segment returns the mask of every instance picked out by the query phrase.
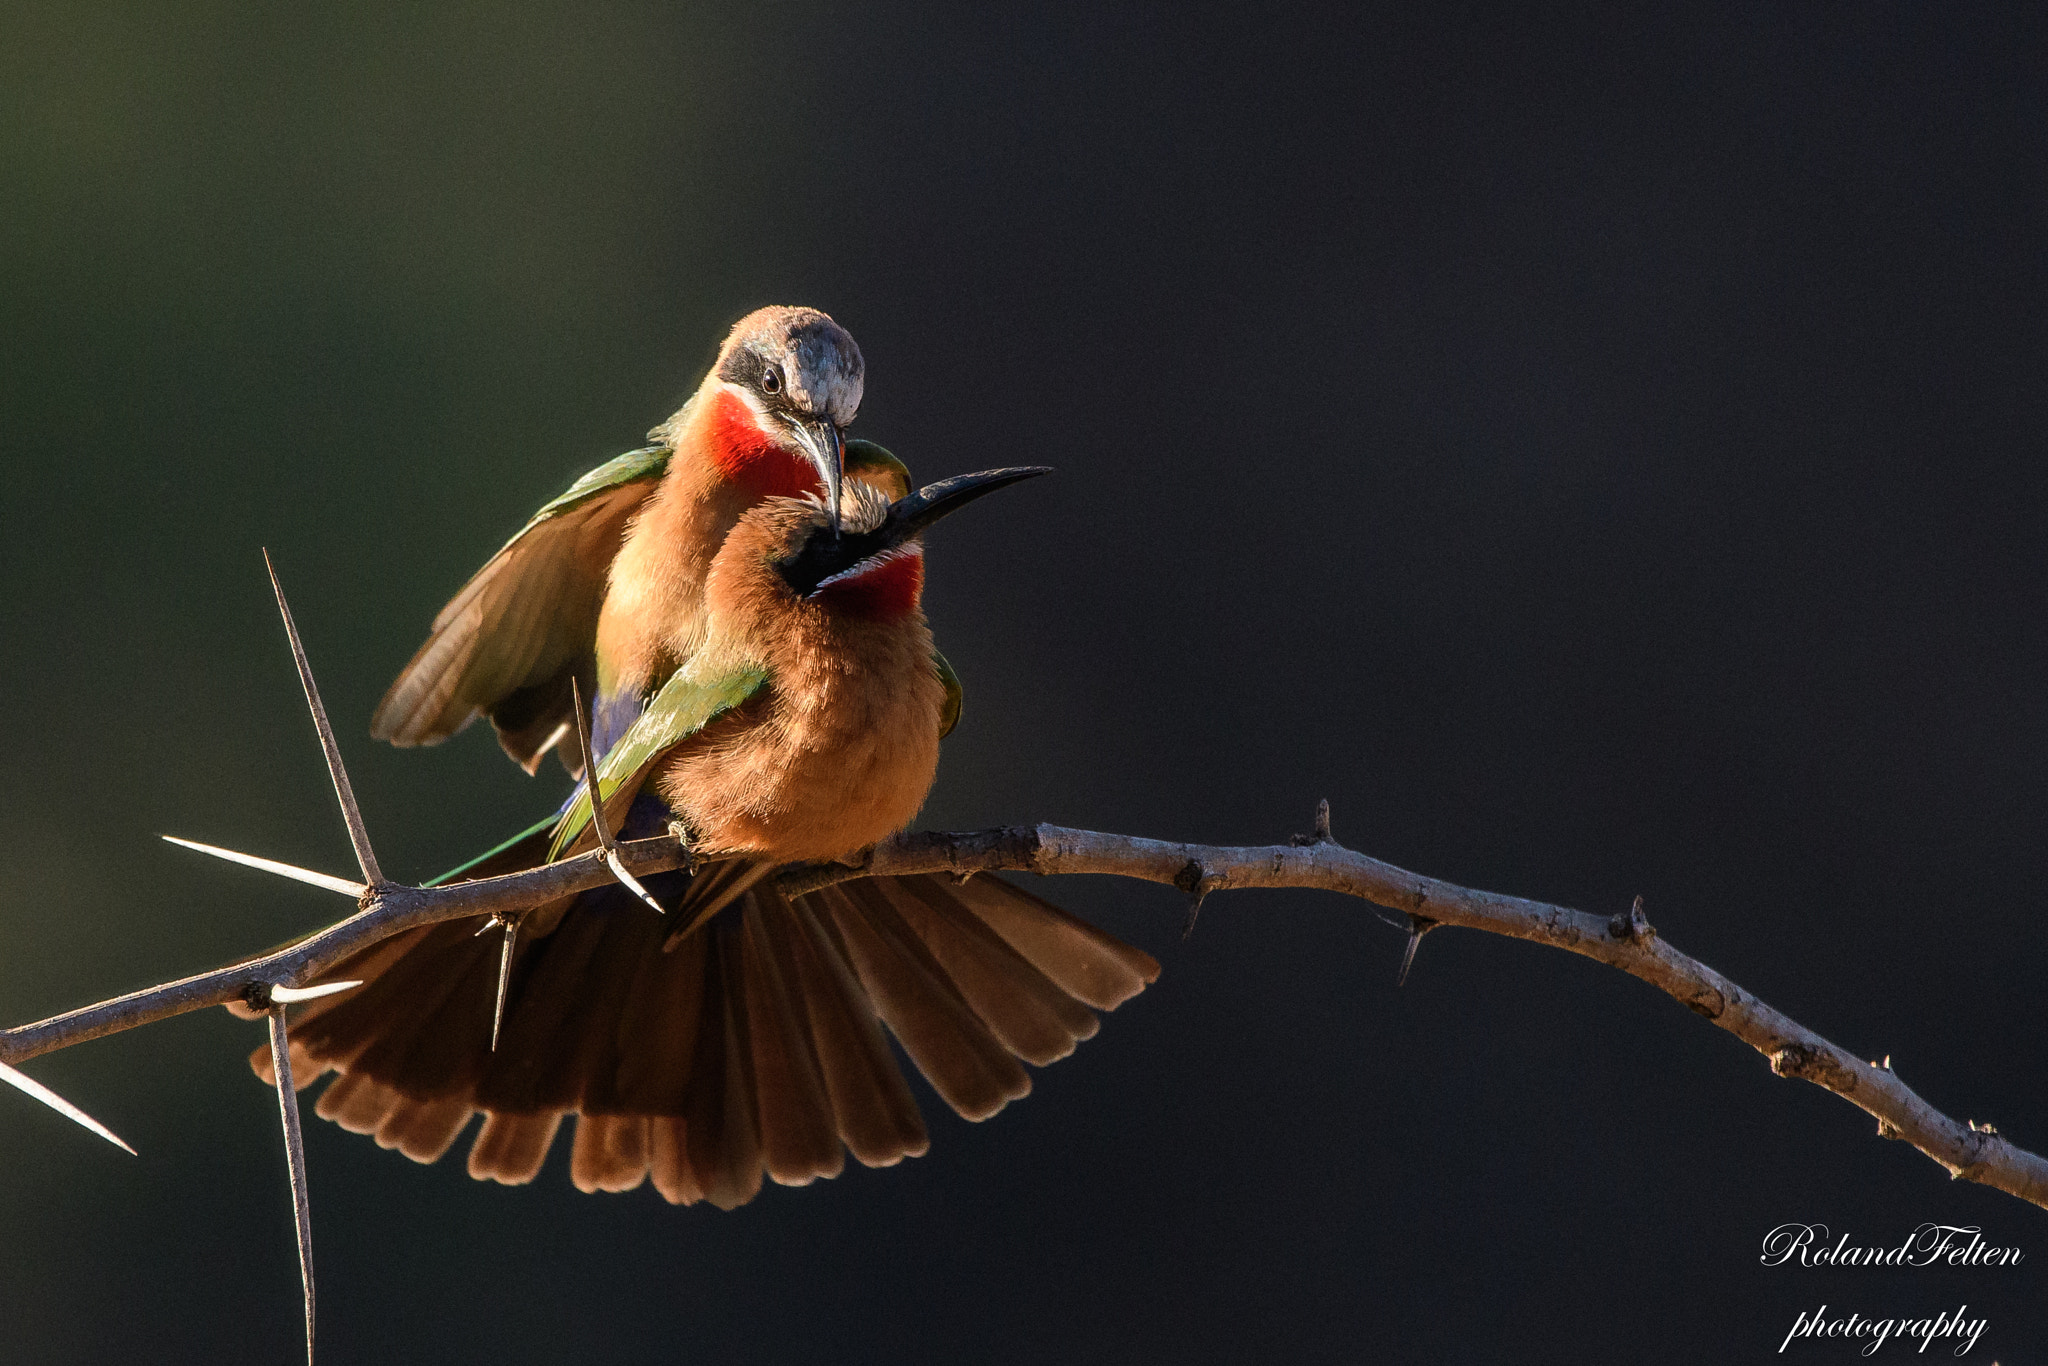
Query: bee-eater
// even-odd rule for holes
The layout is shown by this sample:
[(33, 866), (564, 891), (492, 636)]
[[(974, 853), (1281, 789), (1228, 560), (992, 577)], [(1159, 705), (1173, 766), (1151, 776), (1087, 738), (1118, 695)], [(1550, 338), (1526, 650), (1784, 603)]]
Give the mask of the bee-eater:
[[(712, 554), (690, 548), (696, 594), (642, 595), (648, 627), (595, 641), (601, 712), (613, 734), (593, 744), (603, 808), (629, 837), (681, 824), (706, 866), (646, 880), (671, 913), (658, 917), (620, 887), (601, 889), (530, 913), (519, 922), (500, 1039), (489, 1032), (499, 951), (460, 922), (408, 932), (330, 973), (369, 981), (357, 994), (303, 1005), (292, 1030), (296, 1078), (340, 1070), (318, 1112), (425, 1162), (442, 1156), (476, 1110), (487, 1116), (469, 1155), (471, 1174), (517, 1184), (537, 1174), (565, 1113), (579, 1114), (570, 1171), (582, 1189), (630, 1189), (649, 1176), (668, 1200), (735, 1206), (756, 1194), (763, 1174), (788, 1185), (838, 1173), (844, 1147), (871, 1166), (925, 1151), (924, 1124), (878, 1028), (885, 1023), (949, 1105), (981, 1119), (1030, 1089), (1019, 1060), (1049, 1064), (1097, 1028), (1091, 1008), (1111, 1009), (1157, 976), (1154, 960), (999, 879), (865, 878), (789, 899), (765, 875), (780, 863), (842, 856), (907, 824), (930, 786), (951, 700), (921, 611), (924, 527), (1026, 471), (962, 477), (890, 502), (890, 477), (848, 479), (838, 502), (771, 495), (740, 514)], [(460, 872), (473, 877), (509, 871), (592, 840), (590, 803), (579, 797), (548, 830), (540, 827)], [(727, 496), (732, 479), (679, 481), (674, 460), (662, 486), (694, 490), (697, 504)], [(613, 664), (612, 639), (641, 643), (629, 669)], [(648, 642), (690, 642), (678, 668)], [(656, 494), (619, 555), (647, 536)], [(603, 616), (620, 593), (615, 566)], [(251, 1059), (268, 1076), (267, 1050)]]
[[(531, 774), (551, 747), (573, 775), (583, 767), (571, 719), (571, 680), (600, 699), (595, 727), (600, 750), (617, 735), (615, 699), (656, 688), (697, 647), (703, 628), (703, 589), (707, 567), (742, 512), (767, 497), (816, 492), (834, 509), (843, 477), (868, 482), (897, 498), (911, 491), (908, 470), (879, 445), (844, 438), (863, 397), (864, 363), (854, 339), (829, 316), (809, 308), (769, 307), (750, 314), (734, 327), (693, 397), (649, 435), (653, 445), (626, 453), (589, 472), (538, 512), (439, 613), (427, 640), (388, 691), (373, 716), (372, 735), (400, 746), (435, 745), (483, 714), (490, 716), (504, 750)], [(933, 663), (950, 688), (958, 689), (942, 657)]]

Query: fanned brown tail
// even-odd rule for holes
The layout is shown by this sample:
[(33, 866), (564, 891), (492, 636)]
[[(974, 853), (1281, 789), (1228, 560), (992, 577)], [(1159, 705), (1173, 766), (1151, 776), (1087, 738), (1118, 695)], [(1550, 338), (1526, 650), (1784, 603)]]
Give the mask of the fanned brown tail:
[[(680, 873), (649, 879), (650, 891), (675, 909), (662, 918), (616, 887), (587, 893), (522, 927), (498, 1050), (489, 1048), (500, 941), (473, 921), (444, 923), (399, 935), (334, 968), (328, 979), (365, 978), (363, 989), (293, 1008), (293, 1073), (302, 1088), (329, 1070), (342, 1074), (322, 1093), (316, 1112), (424, 1163), (444, 1156), (477, 1110), (485, 1115), (469, 1154), (470, 1175), (518, 1185), (537, 1175), (565, 1114), (576, 1114), (571, 1176), (583, 1191), (632, 1189), (649, 1177), (671, 1203), (737, 1206), (757, 1194), (763, 1176), (793, 1186), (841, 1172), (844, 1149), (871, 1167), (926, 1151), (924, 1122), (881, 1031), (885, 1024), (942, 1097), (967, 1119), (984, 1119), (1031, 1089), (1021, 1061), (1047, 1065), (1096, 1032), (1095, 1010), (1113, 1009), (1157, 977), (1153, 958), (1009, 883), (985, 875), (960, 885), (944, 875), (856, 879), (791, 900), (769, 880), (756, 881), (664, 952), (664, 943), (696, 918), (704, 891), (747, 882), (716, 865), (688, 883)], [(533, 851), (515, 847), (471, 875), (506, 872)], [(250, 1055), (257, 1075), (272, 1079), (267, 1046)]]

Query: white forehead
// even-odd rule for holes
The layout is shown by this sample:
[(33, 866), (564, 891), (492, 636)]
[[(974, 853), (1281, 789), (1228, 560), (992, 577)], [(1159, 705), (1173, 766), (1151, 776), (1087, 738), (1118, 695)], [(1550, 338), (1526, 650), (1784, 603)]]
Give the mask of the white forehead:
[(775, 306), (758, 310), (737, 323), (721, 349), (716, 372), (721, 380), (762, 393), (771, 408), (794, 412), (806, 418), (823, 417), (842, 427), (852, 421), (863, 397), (864, 361), (851, 335), (826, 314), (810, 308)]
[(791, 399), (812, 413), (827, 417), (840, 427), (852, 422), (864, 395), (864, 362), (851, 337), (828, 319), (819, 318), (815, 324), (793, 329), (786, 342), (787, 382)]

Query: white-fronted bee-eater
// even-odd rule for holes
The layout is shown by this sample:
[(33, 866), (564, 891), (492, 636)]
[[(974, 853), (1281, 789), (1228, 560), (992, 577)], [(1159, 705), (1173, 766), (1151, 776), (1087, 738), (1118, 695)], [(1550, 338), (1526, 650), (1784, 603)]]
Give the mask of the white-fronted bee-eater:
[[(440, 1159), (481, 1112), (467, 1166), (473, 1176), (520, 1184), (537, 1175), (566, 1115), (576, 1115), (571, 1176), (583, 1190), (628, 1190), (649, 1179), (670, 1202), (740, 1205), (768, 1178), (794, 1186), (840, 1172), (845, 1154), (882, 1166), (926, 1150), (924, 1121), (883, 1035), (885, 1027), (945, 1101), (966, 1118), (983, 1119), (1031, 1089), (1025, 1067), (1059, 1059), (1158, 974), (1154, 959), (996, 877), (862, 877), (791, 898), (772, 876), (780, 865), (842, 858), (905, 827), (925, 800), (960, 695), (922, 614), (926, 528), (970, 501), (1044, 470), (989, 470), (910, 491), (907, 470), (884, 450), (843, 438), (861, 397), (862, 361), (850, 337), (822, 313), (770, 308), (740, 322), (696, 395), (656, 434), (663, 444), (610, 462), (549, 505), (453, 599), (376, 714), (375, 733), (401, 744), (433, 743), (487, 714), (509, 754), (531, 771), (551, 747), (580, 772), (579, 692), (595, 693), (594, 772), (559, 814), (450, 877), (492, 876), (589, 849), (601, 837), (682, 833), (698, 866), (585, 893), (522, 915), (499, 940), (462, 921), (405, 932), (336, 967), (327, 977), (367, 981), (360, 990), (294, 1007), (290, 1041), (299, 1085), (336, 1070), (317, 1112), (422, 1162)], [(267, 1049), (251, 1060), (269, 1078)]]

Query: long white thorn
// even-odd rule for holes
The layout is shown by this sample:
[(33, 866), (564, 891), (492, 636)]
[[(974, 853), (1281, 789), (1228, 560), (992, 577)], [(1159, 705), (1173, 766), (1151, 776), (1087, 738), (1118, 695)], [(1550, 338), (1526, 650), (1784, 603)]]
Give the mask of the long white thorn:
[(585, 756), (584, 775), (587, 798), (591, 807), (592, 824), (600, 847), (610, 855), (616, 845), (603, 808), (596, 770), (598, 765), (591, 753), (593, 745), (591, 725), (582, 701), (579, 683), (572, 674), (572, 700), (579, 739)]
[(282, 1008), (274, 1008), (268, 1014), (269, 1035), (285, 1138), (304, 1297), (304, 1313), (308, 1365), (314, 1360), (315, 1289), (310, 1222), (310, 1202), (302, 1128), (290, 1061), (286, 1016)]
[(618, 853), (617, 842), (610, 828), (600, 796), (590, 723), (581, 698), (580, 686), (572, 675), (572, 699), (578, 732), (585, 756), (584, 780), (592, 815), (592, 825), (606, 864), (617, 880), (651, 908), (664, 915), (667, 911), (624, 866)]
[(313, 675), (291, 612), (266, 548), (263, 555), (287, 633), (294, 660), (319, 736), (325, 758), (364, 879), (372, 887), (384, 882), (331, 726), (319, 695)]
[(491, 1043), (491, 1051), (495, 1052), (498, 1041), (506, 1004), (509, 979), (514, 953), (518, 922), (516, 918), (504, 920), (504, 932), (497, 986)]
[(133, 1148), (89, 1115), (45, 1086), (6, 1064), (0, 1062), (0, 1079), (51, 1108), (132, 1155), (137, 1155)]
[(164, 834), (163, 839), (174, 844), (232, 862), (333, 891), (360, 900), (370, 889), (365, 884), (301, 868), (281, 862)]
[(666, 910), (624, 866), (616, 847), (604, 852), (605, 862), (617, 880), (657, 912), (666, 915)]
[(270, 991), (271, 1000), (279, 1004), (292, 1004), (308, 1001), (354, 989), (364, 985), (363, 980), (351, 980), (301, 988), (294, 988), (283, 986), (273, 986)]

